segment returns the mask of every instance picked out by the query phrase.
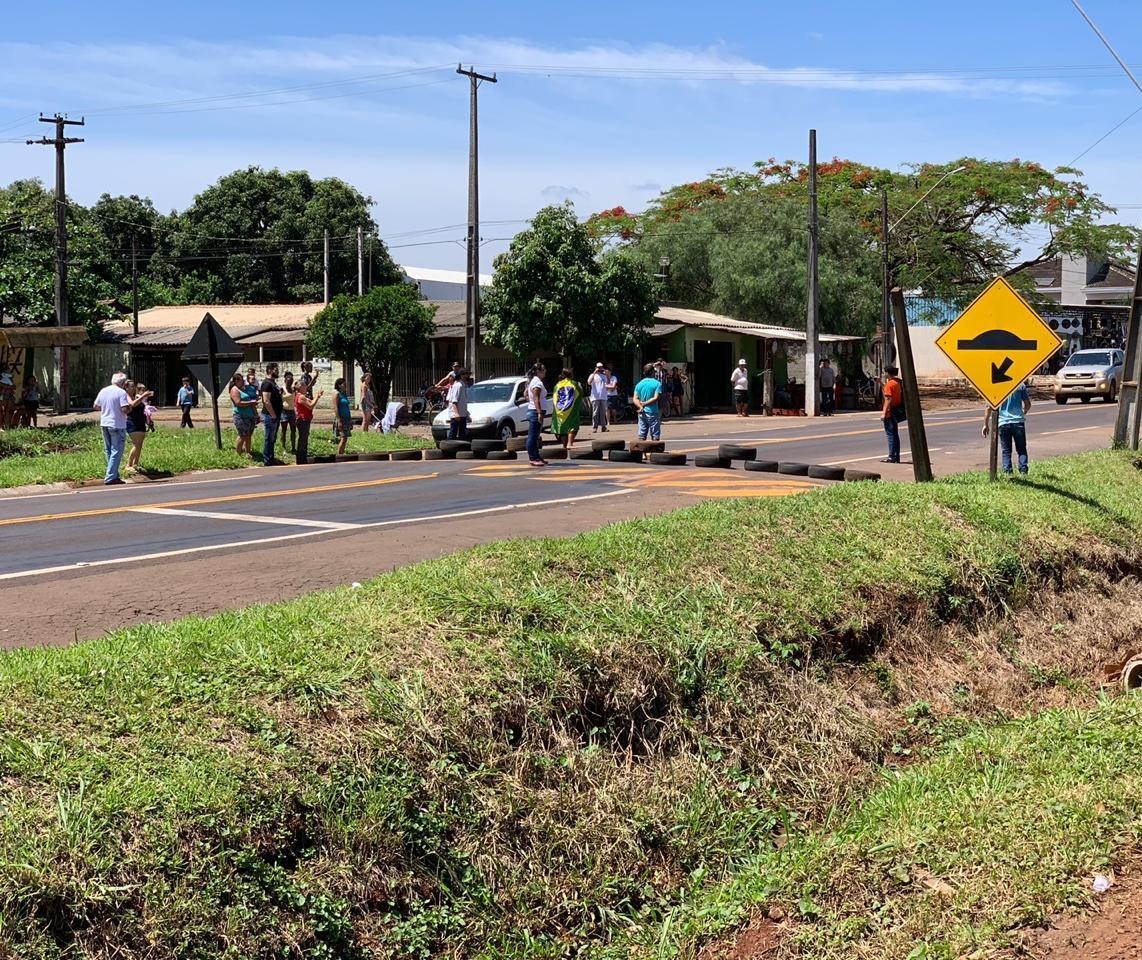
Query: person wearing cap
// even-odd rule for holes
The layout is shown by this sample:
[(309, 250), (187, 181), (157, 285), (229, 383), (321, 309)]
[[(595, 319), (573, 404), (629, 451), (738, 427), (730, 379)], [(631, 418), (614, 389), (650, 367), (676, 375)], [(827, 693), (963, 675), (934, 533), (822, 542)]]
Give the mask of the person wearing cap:
[(603, 363), (597, 362), (593, 373), (588, 378), (588, 385), (592, 415), (592, 433), (599, 431), (608, 432), (608, 376)]
[(447, 399), (450, 419), (447, 440), (468, 440), (468, 389), (469, 371), (465, 369), (458, 369), (454, 378), (448, 388)]
[(737, 410), (737, 415), (741, 417), (748, 417), (749, 391), (749, 378), (748, 367), (746, 359), (742, 358), (732, 373), (730, 380), (734, 395), (734, 399)]
[(119, 475), (119, 468), (126, 443), (128, 413), (145, 402), (143, 395), (133, 401), (124, 388), (128, 380), (126, 373), (118, 372), (112, 376), (110, 385), (100, 390), (93, 403), (93, 409), (100, 410), (100, 422), (106, 460), (105, 485), (116, 485), (125, 483)]
[(905, 419), (903, 384), (898, 375), (898, 367), (886, 363), (884, 370), (886, 377), (884, 387), (884, 398), (882, 417), (888, 445), (888, 455), (880, 462), (889, 463), (900, 463), (899, 423)]

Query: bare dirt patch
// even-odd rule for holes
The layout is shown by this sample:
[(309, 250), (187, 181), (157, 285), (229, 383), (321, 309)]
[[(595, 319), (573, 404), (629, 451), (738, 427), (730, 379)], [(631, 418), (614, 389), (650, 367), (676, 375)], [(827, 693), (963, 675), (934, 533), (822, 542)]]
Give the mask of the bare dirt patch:
[(1113, 886), (1096, 900), (1093, 911), (1070, 913), (1055, 919), (1047, 930), (1031, 935), (1013, 956), (1024, 956), (1042, 960), (1142, 960), (1142, 878), (1136, 871), (1128, 875), (1118, 877)]
[(784, 913), (778, 908), (771, 908), (768, 912), (755, 915), (747, 925), (739, 931), (734, 939), (715, 942), (704, 947), (699, 955), (699, 960), (752, 960), (776, 957), (782, 940)]

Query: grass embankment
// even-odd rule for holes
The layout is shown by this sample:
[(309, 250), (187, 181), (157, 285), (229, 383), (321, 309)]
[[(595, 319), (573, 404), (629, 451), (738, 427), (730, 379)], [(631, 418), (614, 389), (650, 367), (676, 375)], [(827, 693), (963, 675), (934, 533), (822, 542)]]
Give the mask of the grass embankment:
[[(1118, 781), (1119, 761), (1099, 763), (1097, 744), (1132, 721), (1125, 705), (1028, 724), (1025, 735), (978, 732), (888, 787), (833, 840), (813, 831), (876, 787), (881, 762), (933, 742), (927, 715), (969, 723), (1012, 703), (1093, 702), (1089, 689), (1069, 682), (1115, 641), (1114, 631), (1051, 645), (1003, 615), (1085, 560), (1090, 577), (1134, 570), (1142, 521), (1139, 474), (1128, 455), (1103, 453), (1037, 464), (1032, 482), (989, 485), (977, 476), (925, 486), (846, 484), (801, 497), (713, 503), (564, 540), (491, 545), (384, 576), (366, 585), (245, 611), (130, 630), (65, 650), (26, 652), (0, 658), (0, 946), (32, 958), (68, 956), (171, 957), (561, 956), (578, 951), (668, 950), (729, 926), (760, 896), (795, 901), (818, 920), (799, 931), (822, 942), (867, 920), (864, 904), (891, 927), (895, 900), (878, 899), (917, 864), (962, 886), (965, 921), (984, 931), (1054, 903), (1060, 877), (1107, 853), (1142, 807), (1136, 780)], [(1028, 883), (1015, 891), (987, 877), (991, 900), (972, 901), (973, 835), (952, 814), (987, 832), (990, 820), (964, 797), (988, 797), (983, 788), (1051, 800), (1046, 813), (996, 814), (992, 843)], [(1076, 759), (1042, 784), (1020, 766), (1057, 727), (1057, 749)], [(1069, 847), (1058, 832), (1113, 794)], [(953, 870), (922, 844), (962, 839)], [(935, 931), (948, 916), (923, 907), (907, 921)], [(767, 864), (780, 864), (783, 886), (774, 890)], [(943, 787), (958, 769), (976, 775)], [(1045, 870), (1031, 852), (1052, 850)]]
[[(102, 477), (106, 471), (101, 431), (97, 424), (85, 424), (63, 425), (42, 429), (15, 429), (0, 433), (0, 488), (26, 485), (87, 480)], [(235, 432), (223, 429), (223, 451), (216, 450), (212, 425), (200, 425), (192, 430), (181, 430), (157, 424), (155, 432), (147, 435), (140, 464), (145, 471), (176, 474), (205, 469), (231, 469), (251, 466), (251, 459), (234, 453)], [(347, 452), (352, 453), (430, 446), (429, 440), (405, 435), (355, 431), (349, 441)], [(335, 453), (336, 445), (331, 430), (318, 427), (311, 432), (310, 453), (314, 455)], [(262, 435), (259, 429), (254, 435), (254, 449), (260, 456)], [(276, 448), (280, 459), (293, 459), (283, 454), (280, 439)]]

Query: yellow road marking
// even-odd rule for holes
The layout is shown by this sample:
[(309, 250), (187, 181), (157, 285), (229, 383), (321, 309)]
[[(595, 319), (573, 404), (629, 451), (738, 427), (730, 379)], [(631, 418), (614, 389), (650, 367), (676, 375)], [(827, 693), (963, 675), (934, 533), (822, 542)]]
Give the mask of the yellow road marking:
[(287, 496), (295, 496), (307, 494), (370, 487), (421, 479), (428, 479), (440, 476), (436, 471), (428, 474), (335, 484), (331, 485), (247, 493), (223, 496), (110, 507), (78, 511), (4, 519), (0, 520), (0, 527), (27, 523), (108, 515), (162, 508), (173, 508)]

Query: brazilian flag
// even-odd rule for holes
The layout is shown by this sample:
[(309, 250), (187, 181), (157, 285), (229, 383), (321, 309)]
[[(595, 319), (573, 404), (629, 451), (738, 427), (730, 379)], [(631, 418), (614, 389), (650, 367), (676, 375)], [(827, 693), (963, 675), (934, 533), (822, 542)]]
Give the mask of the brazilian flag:
[(567, 434), (578, 430), (580, 426), (582, 398), (582, 390), (576, 382), (569, 378), (564, 378), (555, 385), (553, 400), (554, 409), (552, 421), (552, 431), (557, 435)]

